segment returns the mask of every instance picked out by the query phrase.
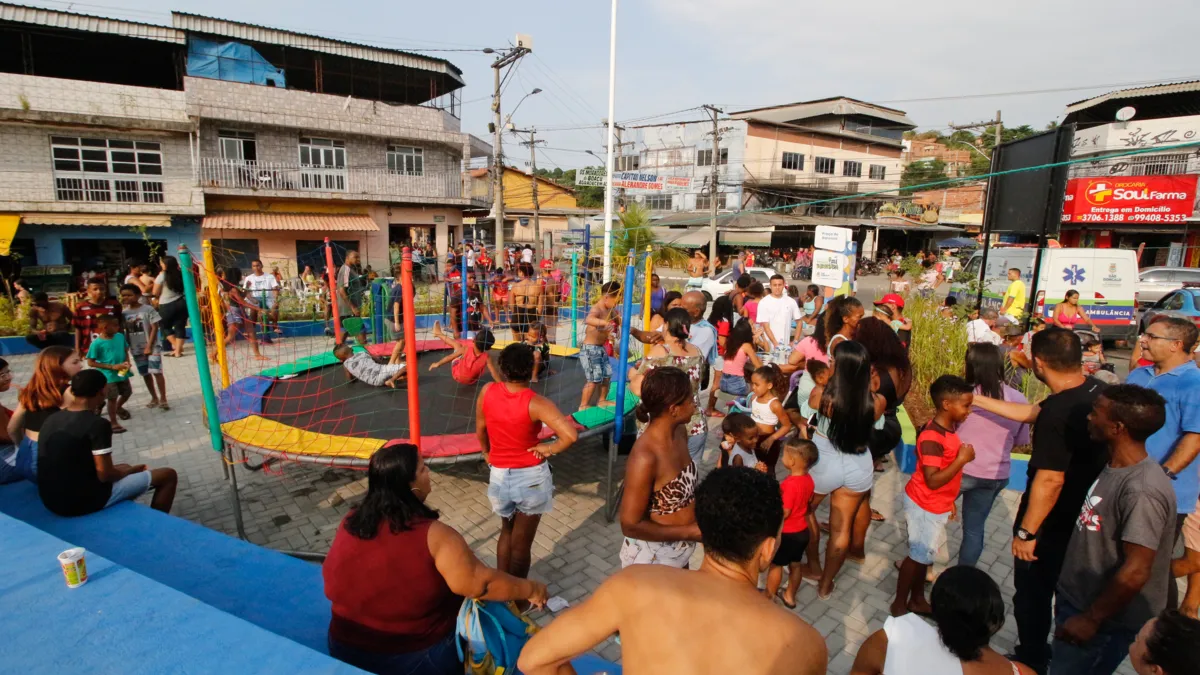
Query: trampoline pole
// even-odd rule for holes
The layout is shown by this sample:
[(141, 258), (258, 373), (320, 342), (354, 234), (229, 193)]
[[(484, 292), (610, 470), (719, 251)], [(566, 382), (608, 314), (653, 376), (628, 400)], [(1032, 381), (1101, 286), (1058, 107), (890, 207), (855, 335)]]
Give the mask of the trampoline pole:
[(468, 300), (467, 277), (468, 272), (467, 265), (467, 257), (465, 251), (460, 257), (461, 279), (461, 294), (460, 317), (462, 336), (465, 340), (467, 338), (468, 326), (467, 308)]
[[(193, 328), (193, 344), (208, 428), (213, 449), (221, 455), (222, 464), (226, 463), (226, 450), (223, 438), (217, 400), (208, 363), (207, 346), (203, 336), (202, 319), (198, 301), (196, 285), (192, 270), (192, 255), (185, 245), (180, 244), (178, 250), (180, 265), (186, 272), (183, 276), (185, 302), (189, 320)], [(246, 538), (236, 478), (236, 471), (230, 471), (230, 494), (234, 509), (235, 524), (238, 537), (242, 539)]]
[(652, 246), (648, 245), (646, 248), (646, 257), (644, 281), (644, 292), (643, 317), (642, 330), (648, 330), (650, 323), (652, 294), (651, 283), (651, 278), (653, 274)]
[(335, 342), (340, 344), (343, 338), (340, 317), (338, 311), (338, 301), (337, 272), (334, 268), (333, 259), (333, 253), (329, 237), (325, 237), (324, 239), (330, 299), (331, 318), (334, 326)]
[(222, 389), (228, 389), (231, 383), (229, 375), (225, 339), (224, 319), (220, 297), (219, 282), (215, 270), (210, 240), (205, 239), (202, 243), (202, 250), (207, 282), (210, 312), (212, 316), (215, 347), (221, 375)]
[(410, 247), (404, 247), (402, 251), (402, 304), (404, 312), (403, 333), (405, 348), (408, 407), (409, 407), (409, 431), (410, 441), (417, 446), (419, 453), (421, 448), (421, 432), (418, 381), (419, 372), (415, 328), (415, 307), (413, 277), (413, 267)]
[(635, 269), (631, 252), (625, 269), (624, 292), (618, 361), (615, 376), (614, 434), (608, 450), (606, 497), (606, 516), (611, 523), (615, 515), (614, 467), (620, 442), (624, 432), (625, 402), (629, 353), (630, 327), (633, 298), (633, 285), (635, 277)]
[(576, 249), (572, 254), (571, 279), (571, 347), (574, 349), (578, 347), (577, 340), (577, 303), (578, 299), (577, 295), (578, 279), (578, 252)]
[(372, 331), (373, 339), (375, 344), (382, 344), (383, 321), (385, 316), (384, 309), (384, 288), (382, 282), (376, 281), (372, 285), (372, 310), (371, 314), (372, 322)]

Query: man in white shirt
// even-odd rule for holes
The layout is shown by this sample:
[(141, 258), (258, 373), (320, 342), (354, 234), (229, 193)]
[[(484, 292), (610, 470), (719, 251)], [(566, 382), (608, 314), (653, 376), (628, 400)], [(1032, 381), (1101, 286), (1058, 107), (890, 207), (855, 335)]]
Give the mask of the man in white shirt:
[[(278, 324), (278, 296), (280, 288), (278, 281), (273, 274), (264, 273), (262, 261), (258, 260), (251, 261), (252, 273), (243, 278), (243, 287), (250, 292), (249, 297), (259, 309), (255, 314), (260, 314), (265, 312), (266, 320), (262, 322), (264, 327), (273, 326), (276, 333), (281, 333)], [(259, 322), (259, 317), (255, 316), (251, 321)]]
[(998, 312), (991, 307), (980, 309), (979, 318), (972, 321), (967, 324), (968, 343), (985, 343), (999, 345), (1003, 344), (1003, 339), (993, 329), (998, 318)]
[(521, 259), (522, 263), (532, 264), (533, 262), (534, 252), (531, 246), (525, 245), (521, 251)]
[(802, 314), (795, 300), (786, 294), (786, 280), (780, 275), (776, 274), (770, 278), (770, 288), (771, 294), (760, 301), (757, 310), (757, 322), (763, 329), (774, 350), (790, 346), (792, 335), (792, 322), (801, 320)]
[(474, 246), (468, 246), (465, 255), (466, 255), (467, 267), (469, 271), (473, 271), (475, 266), (476, 256), (476, 251)]

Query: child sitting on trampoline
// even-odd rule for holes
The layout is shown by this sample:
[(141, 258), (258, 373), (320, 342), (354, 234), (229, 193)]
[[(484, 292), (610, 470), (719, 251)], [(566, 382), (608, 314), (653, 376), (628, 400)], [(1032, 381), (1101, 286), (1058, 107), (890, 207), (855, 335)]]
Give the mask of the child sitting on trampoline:
[(550, 354), (550, 346), (546, 339), (547, 330), (545, 325), (541, 323), (534, 323), (529, 326), (523, 341), (533, 348), (534, 362), (534, 370), (531, 382), (537, 384), (539, 376), (544, 370), (548, 373)]
[(367, 352), (363, 351), (355, 352), (349, 344), (342, 342), (334, 347), (333, 354), (342, 363), (350, 379), (356, 379), (372, 386), (381, 387), (385, 386), (395, 388), (396, 380), (404, 375), (405, 364), (380, 364)]
[(453, 360), (451, 373), (454, 380), (463, 385), (475, 385), (486, 368), (495, 382), (504, 382), (494, 361), (489, 353), (495, 342), (495, 338), (490, 329), (482, 328), (476, 331), (473, 340), (455, 339), (449, 336), (443, 331), (439, 322), (434, 322), (433, 335), (443, 341), (453, 350), (451, 354), (432, 364), (429, 369), (431, 371)]

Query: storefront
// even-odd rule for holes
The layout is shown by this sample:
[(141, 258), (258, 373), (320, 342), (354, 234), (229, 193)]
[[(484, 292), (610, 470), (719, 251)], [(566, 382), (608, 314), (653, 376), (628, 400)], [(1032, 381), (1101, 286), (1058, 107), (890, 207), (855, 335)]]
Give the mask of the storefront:
[(1138, 267), (1161, 266), (1200, 266), (1200, 224), (1196, 216), (1197, 178), (1195, 174), (1156, 176), (1079, 177), (1069, 180), (1065, 196), (1059, 241), (1064, 247), (1120, 248), (1140, 251)]

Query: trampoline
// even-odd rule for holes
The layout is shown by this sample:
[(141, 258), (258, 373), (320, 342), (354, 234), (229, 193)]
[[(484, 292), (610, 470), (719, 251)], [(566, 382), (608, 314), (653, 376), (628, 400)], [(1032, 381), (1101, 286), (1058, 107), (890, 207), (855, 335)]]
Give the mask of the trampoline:
[[(238, 381), (220, 393), (218, 403), (223, 435), (248, 450), (274, 458), (354, 468), (366, 467), (372, 454), (390, 439), (411, 439), (407, 382), (392, 389), (349, 380), (343, 367), (331, 354), (317, 354), (291, 363), (271, 368)], [(475, 406), (477, 393), (491, 378), (486, 372), (476, 385), (462, 385), (453, 380), (449, 363), (430, 373), (429, 365), (446, 356), (448, 350), (441, 341), (417, 340), (417, 357), (422, 456), (435, 465), (479, 457), (480, 449), (475, 433)], [(554, 402), (561, 411), (576, 409), (585, 380), (580, 363), (573, 350), (556, 347), (551, 360), (552, 374), (531, 385), (533, 390)], [(607, 437), (614, 425), (613, 407), (599, 407), (571, 414), (582, 438), (600, 435)], [(376, 356), (389, 355), (394, 343), (372, 345), (366, 350)], [(628, 393), (624, 412), (630, 413), (637, 400)]]

